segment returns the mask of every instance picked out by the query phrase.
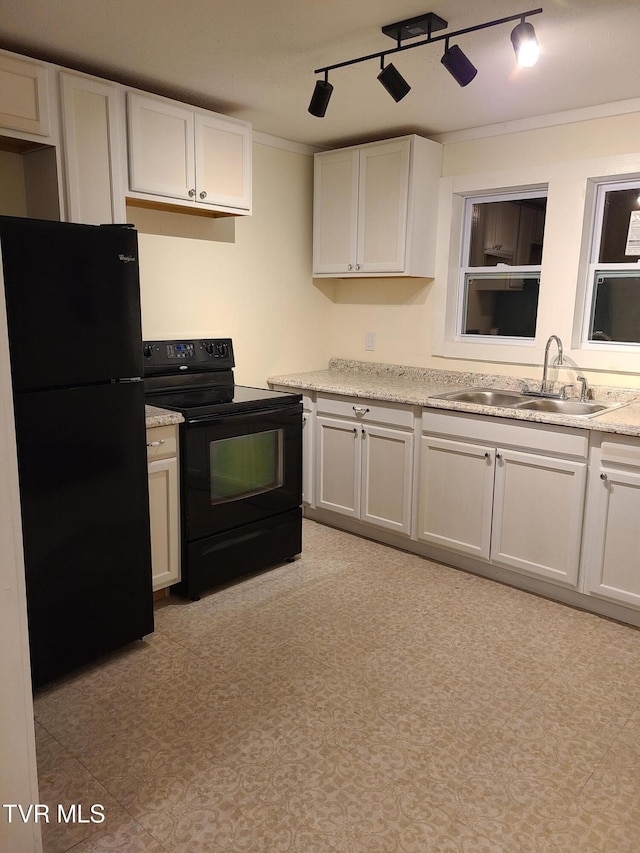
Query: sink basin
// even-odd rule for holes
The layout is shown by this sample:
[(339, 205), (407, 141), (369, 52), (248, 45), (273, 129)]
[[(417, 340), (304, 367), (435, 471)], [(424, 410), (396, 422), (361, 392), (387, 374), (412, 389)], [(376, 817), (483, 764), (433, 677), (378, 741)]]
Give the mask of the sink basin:
[(602, 403), (595, 401), (582, 401), (567, 399), (557, 399), (539, 398), (541, 399), (530, 400), (517, 404), (516, 407), (521, 410), (525, 410), (567, 415), (581, 417), (592, 417), (622, 407), (626, 403)]
[(515, 391), (481, 388), (468, 388), (461, 390), (435, 395), (433, 399), (449, 400), (453, 402), (469, 403), (473, 404), (508, 408), (545, 413), (567, 415), (583, 418), (595, 417), (624, 406), (629, 402), (615, 402), (581, 401), (574, 399), (560, 399), (532, 397)]
[(521, 402), (526, 402), (529, 398), (515, 391), (511, 391), (492, 389), (478, 389), (472, 388), (459, 391), (435, 395), (435, 399), (449, 400), (457, 402), (463, 402), (491, 406), (511, 407)]

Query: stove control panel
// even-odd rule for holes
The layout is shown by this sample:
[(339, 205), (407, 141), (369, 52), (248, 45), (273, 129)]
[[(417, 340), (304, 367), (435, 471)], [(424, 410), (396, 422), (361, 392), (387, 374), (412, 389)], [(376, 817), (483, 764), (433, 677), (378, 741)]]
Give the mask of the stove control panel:
[(220, 370), (227, 370), (234, 367), (234, 360), (232, 340), (228, 338), (210, 338), (198, 340), (181, 340), (147, 341), (143, 342), (143, 365), (144, 375), (167, 374), (174, 372)]

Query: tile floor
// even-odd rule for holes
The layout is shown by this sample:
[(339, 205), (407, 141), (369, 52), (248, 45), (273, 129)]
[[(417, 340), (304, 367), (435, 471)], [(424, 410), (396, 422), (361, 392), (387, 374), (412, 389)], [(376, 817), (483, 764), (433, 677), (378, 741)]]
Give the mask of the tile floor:
[(640, 848), (640, 631), (309, 522), (304, 523), (304, 557), (189, 604), (172, 599), (156, 613), (156, 631), (149, 639), (36, 693), (35, 708), (41, 803), (82, 803), (85, 820), (93, 803), (105, 806), (105, 823), (45, 824), (45, 850), (206, 853), (525, 853), (636, 853)]

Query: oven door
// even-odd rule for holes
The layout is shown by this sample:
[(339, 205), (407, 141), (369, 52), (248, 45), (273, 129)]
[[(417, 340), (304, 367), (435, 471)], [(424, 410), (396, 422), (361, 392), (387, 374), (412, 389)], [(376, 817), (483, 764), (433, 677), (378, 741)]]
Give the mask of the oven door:
[(290, 510), (301, 505), (302, 429), (302, 404), (295, 404), (280, 408), (217, 416), (183, 424), (182, 433), (183, 499), (184, 531), (187, 541), (191, 542)]

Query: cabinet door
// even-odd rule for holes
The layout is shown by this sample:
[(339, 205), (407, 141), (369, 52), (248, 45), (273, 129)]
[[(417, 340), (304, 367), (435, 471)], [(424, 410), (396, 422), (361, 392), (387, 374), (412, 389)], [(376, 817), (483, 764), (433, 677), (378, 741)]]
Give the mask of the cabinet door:
[(361, 436), (362, 466), (362, 487), (361, 520), (406, 534), (410, 533), (413, 451), (413, 434), (399, 430), (366, 424), (362, 429)]
[(316, 477), (317, 489), (316, 506), (328, 510), (357, 518), (360, 516), (360, 489), (361, 475), (360, 428), (348, 421), (320, 416), (316, 418)]
[(152, 98), (128, 92), (129, 146), (129, 188), (134, 191), (182, 199), (195, 199), (194, 113), (190, 110)]
[(451, 549), (488, 560), (490, 551), (494, 469), (493, 448), (422, 435), (420, 451), (419, 520), (418, 538), (444, 548)]
[(317, 274), (346, 273), (355, 269), (356, 254), (358, 181), (358, 150), (342, 150), (314, 156), (314, 167), (313, 272)]
[(601, 467), (599, 479), (591, 482), (589, 499), (594, 499), (595, 514), (591, 513), (591, 520), (597, 527), (592, 532), (592, 548), (586, 556), (588, 593), (640, 609), (640, 470), (618, 471)]
[(195, 200), (201, 203), (246, 210), (251, 208), (251, 126), (217, 117), (197, 114), (195, 120), (196, 194)]
[(514, 262), (520, 224), (520, 206), (511, 202), (494, 202), (486, 206), (486, 216), (484, 236), (485, 253), (509, 262)]
[(358, 239), (356, 259), (360, 273), (373, 272), (403, 272), (405, 267), (407, 230), (410, 152), (410, 139), (396, 141), (364, 148), (360, 152), (358, 206)]
[(126, 221), (123, 188), (120, 166), (124, 141), (121, 136), (121, 126), (118, 105), (119, 89), (114, 85), (66, 73), (61, 73), (62, 115), (68, 220), (85, 224), (121, 223)]
[(570, 586), (577, 586), (587, 467), (586, 463), (569, 461), (510, 450), (497, 450), (491, 556), (493, 563)]
[(0, 127), (46, 136), (50, 134), (47, 82), (47, 71), (45, 67), (33, 62), (6, 56), (0, 56)]
[(178, 494), (179, 494), (177, 457), (171, 457), (150, 462), (148, 466), (152, 564), (153, 591), (158, 590), (178, 582), (180, 577), (179, 515)]

